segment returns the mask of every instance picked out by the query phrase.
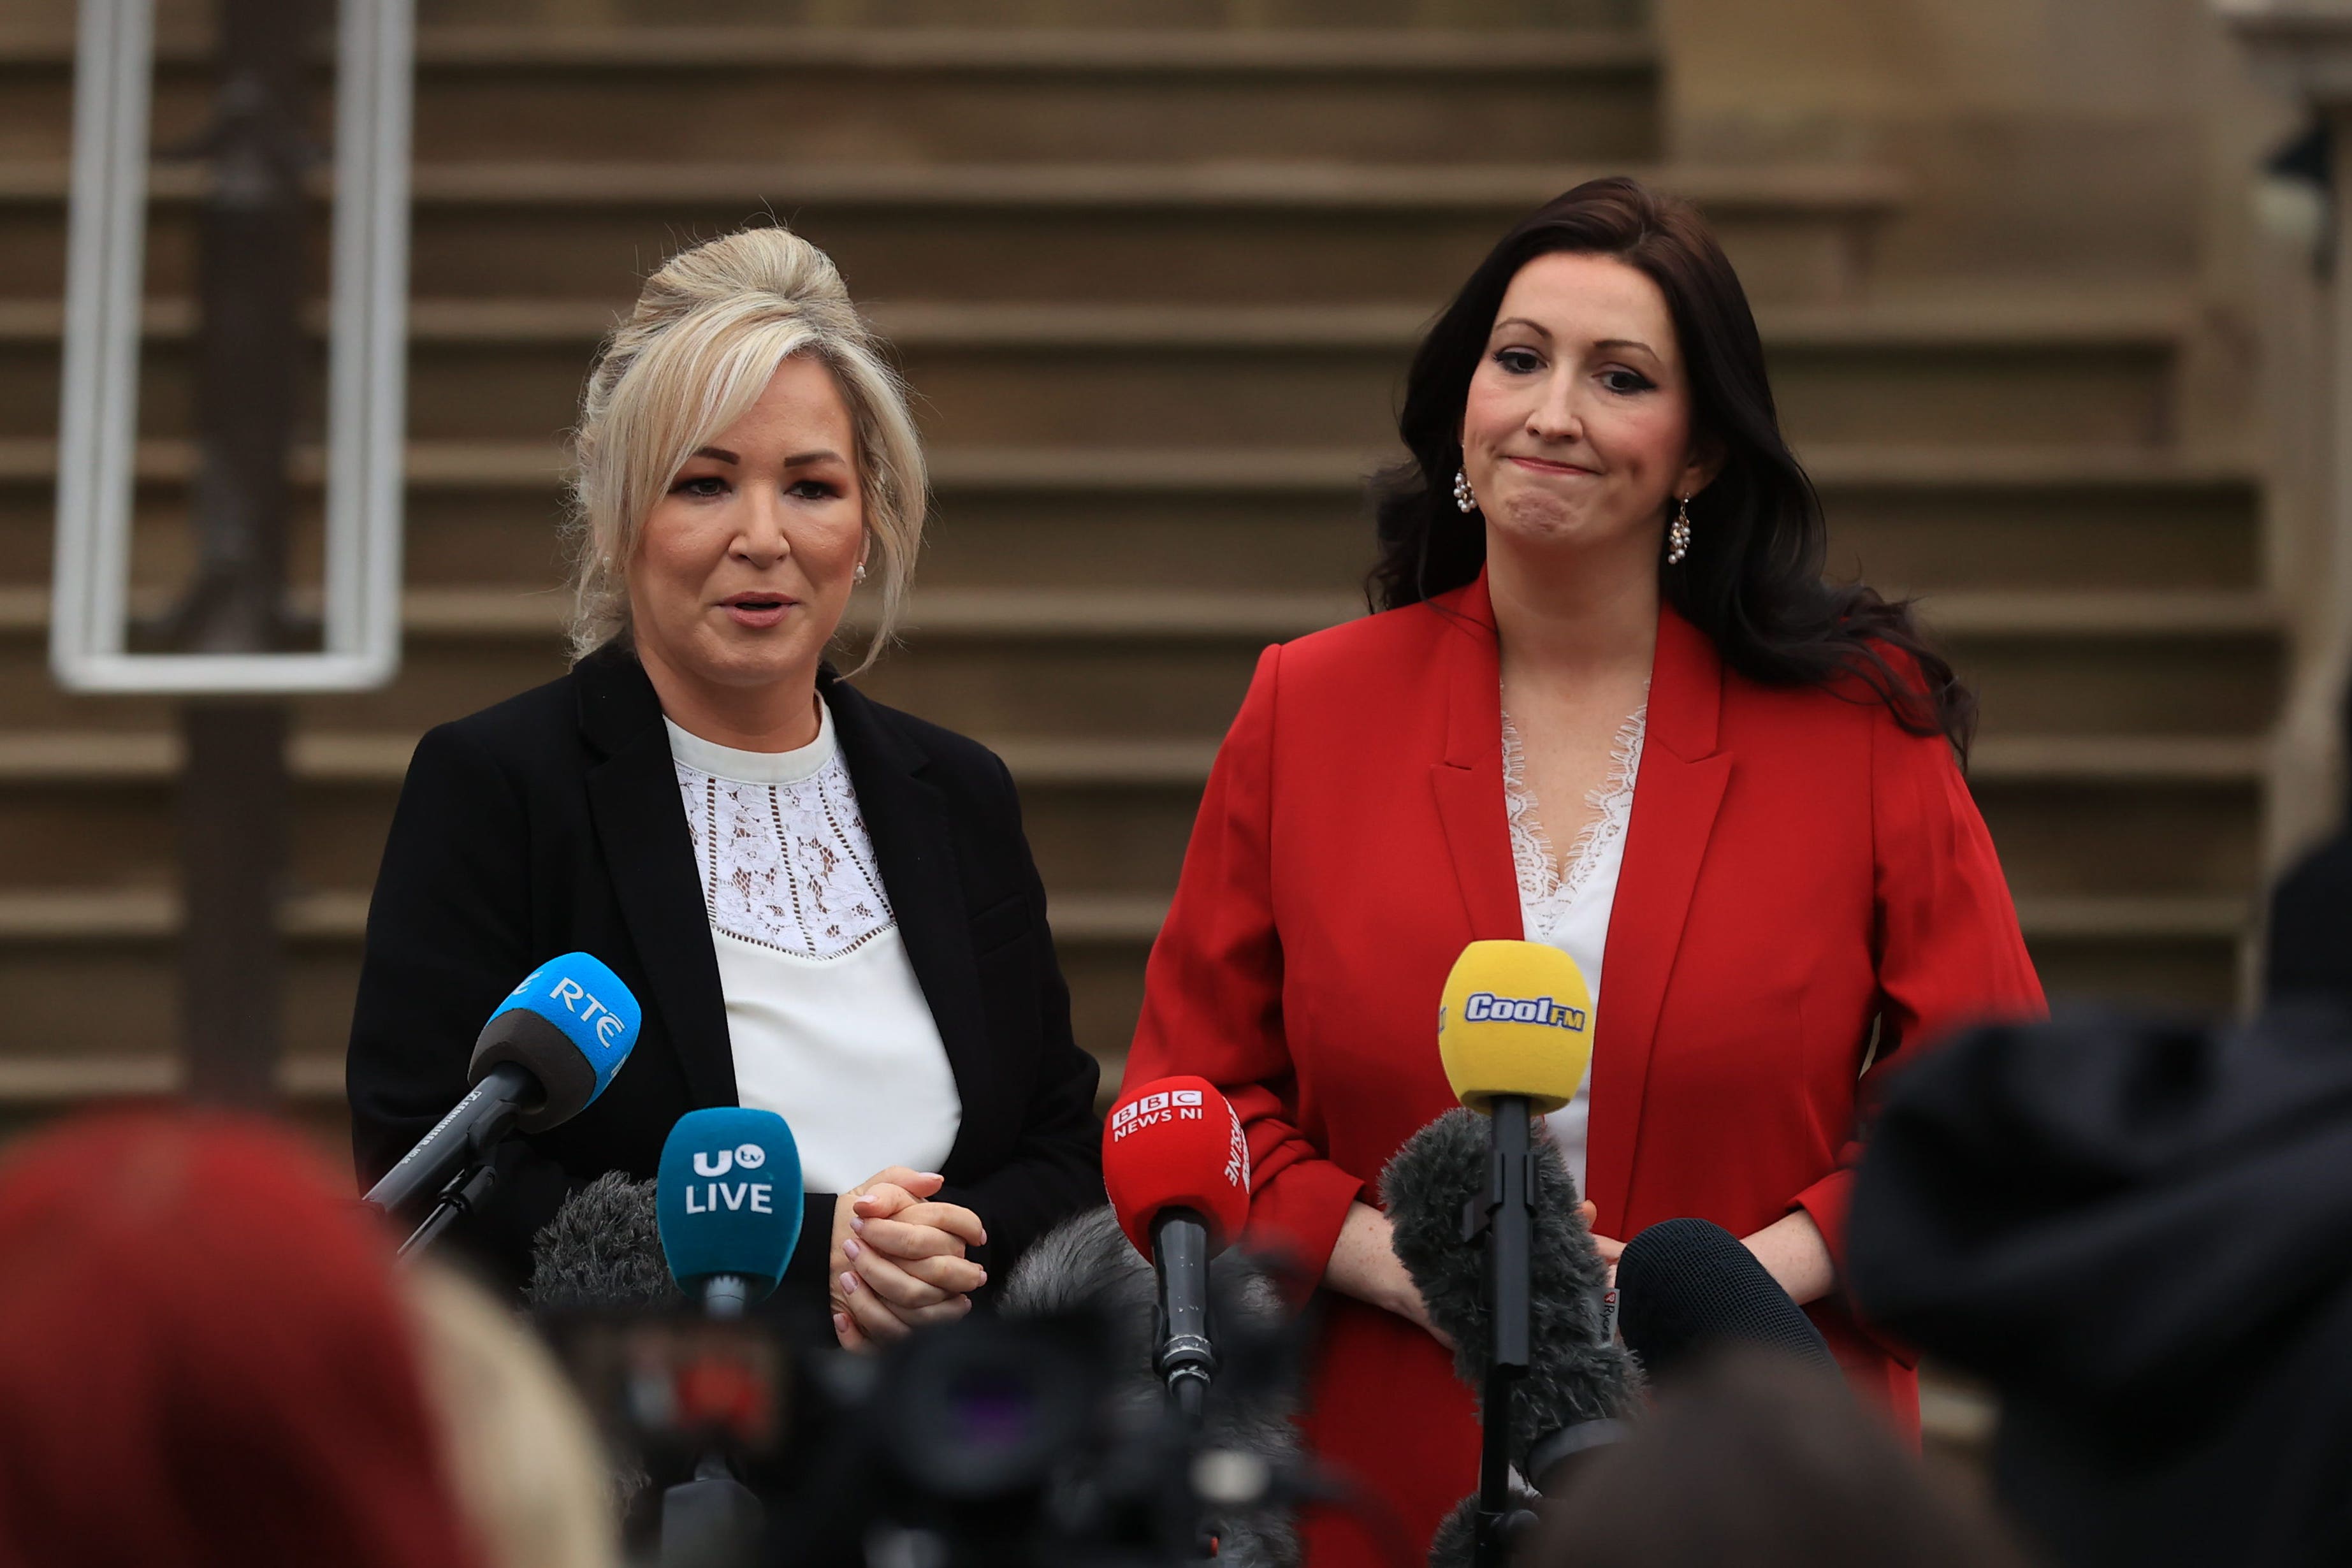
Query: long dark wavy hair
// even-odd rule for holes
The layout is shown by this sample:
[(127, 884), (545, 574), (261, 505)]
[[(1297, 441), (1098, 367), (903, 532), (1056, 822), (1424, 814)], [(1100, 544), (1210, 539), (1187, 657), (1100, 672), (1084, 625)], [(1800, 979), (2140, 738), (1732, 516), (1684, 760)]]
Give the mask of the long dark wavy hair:
[(1374, 479), (1380, 558), (1365, 583), (1370, 607), (1388, 610), (1422, 602), (1473, 582), (1486, 557), (1484, 521), (1455, 507), (1451, 484), (1464, 459), (1459, 435), (1470, 385), (1510, 280), (1534, 258), (1561, 252), (1612, 257), (1648, 276), (1664, 295), (1689, 377), (1694, 437), (1723, 458), (1719, 475), (1690, 501), (1691, 545), (1680, 565), (1659, 564), (1664, 598), (1710, 637), (1727, 666), (1771, 686), (1843, 686), (1857, 677), (1911, 733), (1946, 735), (1964, 765), (1977, 715), (1975, 698), (1922, 634), (1908, 601), (1891, 603), (1865, 585), (1825, 582), (1826, 528), (1818, 495), (1781, 435), (1759, 333), (1741, 283), (1695, 207), (1624, 177), (1580, 184), (1519, 223), (1494, 247), (1424, 337), (1412, 360), (1398, 426), (1411, 458)]

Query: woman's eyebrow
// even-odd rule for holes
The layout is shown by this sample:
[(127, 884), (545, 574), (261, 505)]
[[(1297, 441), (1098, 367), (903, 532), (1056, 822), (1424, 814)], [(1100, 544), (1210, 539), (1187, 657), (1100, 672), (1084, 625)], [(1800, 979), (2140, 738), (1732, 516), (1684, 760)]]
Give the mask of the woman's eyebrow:
[(1517, 325), (1525, 327), (1548, 340), (1554, 335), (1541, 324), (1528, 318), (1513, 317), (1496, 321), (1493, 330), (1498, 331), (1507, 326)]
[[(783, 458), (782, 466), (788, 467), (804, 466), (825, 461), (845, 461), (837, 451), (831, 448), (823, 448), (793, 454)], [(736, 452), (713, 447), (704, 447), (697, 449), (691, 456), (739, 467), (741, 459)]]
[(1598, 340), (1593, 346), (1598, 349), (1609, 350), (1632, 349), (1657, 357), (1656, 352), (1647, 344), (1638, 340), (1622, 339)]

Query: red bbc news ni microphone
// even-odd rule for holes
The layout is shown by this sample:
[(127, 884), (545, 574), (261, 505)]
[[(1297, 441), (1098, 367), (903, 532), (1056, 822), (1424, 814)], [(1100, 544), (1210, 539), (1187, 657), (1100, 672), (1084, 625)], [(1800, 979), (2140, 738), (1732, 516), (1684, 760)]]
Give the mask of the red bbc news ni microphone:
[(1105, 1128), (1102, 1163), (1108, 1195), (1125, 1236), (1156, 1268), (1159, 1290), (1154, 1369), (1165, 1384), (1170, 1405), (1188, 1421), (1199, 1422), (1218, 1364), (1208, 1319), (1208, 1262), (1236, 1237), (1246, 1222), (1249, 1202), (1249, 1156), (1238, 1116), (1223, 1095), (1203, 1079), (1186, 1076), (1160, 1079), (1133, 1090), (1114, 1108)]

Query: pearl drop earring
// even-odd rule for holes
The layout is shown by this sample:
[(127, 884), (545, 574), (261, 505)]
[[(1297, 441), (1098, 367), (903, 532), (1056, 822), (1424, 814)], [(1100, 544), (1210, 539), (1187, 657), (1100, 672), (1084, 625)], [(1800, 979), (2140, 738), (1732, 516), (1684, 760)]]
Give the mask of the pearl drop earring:
[(1453, 485), (1453, 496), (1458, 510), (1465, 514), (1475, 511), (1477, 508), (1476, 500), (1466, 479), (1466, 472), (1458, 468)]
[(1690, 497), (1679, 498), (1676, 515), (1668, 530), (1666, 561), (1669, 565), (1680, 564), (1685, 558), (1691, 540), (1691, 529), (1688, 511)]

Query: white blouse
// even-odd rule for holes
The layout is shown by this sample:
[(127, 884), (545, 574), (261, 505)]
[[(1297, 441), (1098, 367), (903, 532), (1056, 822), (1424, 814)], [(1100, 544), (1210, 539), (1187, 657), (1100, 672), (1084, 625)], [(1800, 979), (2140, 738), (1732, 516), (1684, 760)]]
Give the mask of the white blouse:
[[(1597, 1020), (1607, 934), (1637, 779), (1646, 720), (1646, 702), (1621, 727), (1612, 748), (1610, 773), (1601, 788), (1588, 794), (1584, 802), (1591, 814), (1563, 866), (1539, 820), (1536, 799), (1525, 778), (1524, 752), (1518, 732), (1507, 710), (1502, 720), (1506, 801), (1525, 940), (1559, 947), (1573, 959), (1587, 983)], [(1564, 1155), (1580, 1198), (1586, 1186), (1591, 1075), (1590, 1068), (1570, 1103), (1546, 1119), (1547, 1130)]]
[(843, 1193), (892, 1163), (936, 1172), (953, 1145), (962, 1110), (950, 1064), (901, 938), (846, 767), (839, 755), (830, 710), (821, 703), (820, 734), (808, 745), (785, 752), (748, 752), (714, 744), (664, 721), (694, 847), (721, 983), (740, 1104), (782, 1114), (799, 1148), (805, 1192)]

